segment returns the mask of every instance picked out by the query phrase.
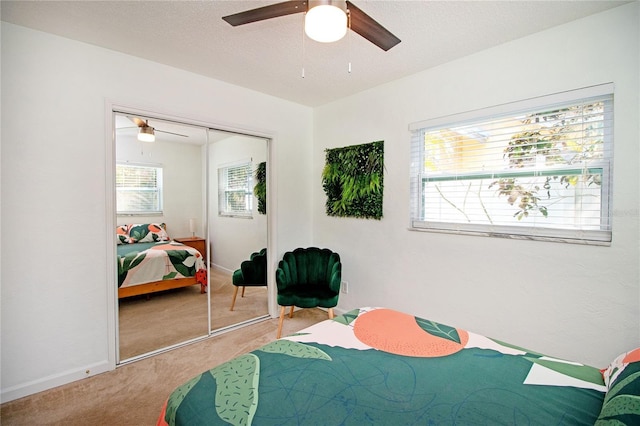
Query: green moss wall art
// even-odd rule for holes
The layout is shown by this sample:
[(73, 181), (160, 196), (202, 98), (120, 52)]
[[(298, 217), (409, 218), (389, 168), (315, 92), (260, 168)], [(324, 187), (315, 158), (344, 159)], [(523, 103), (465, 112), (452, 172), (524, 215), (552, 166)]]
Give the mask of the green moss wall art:
[(381, 220), (383, 208), (383, 172), (384, 140), (370, 143), (326, 150), (326, 163), (322, 173), (322, 181), (324, 190), (327, 196), (326, 211), (329, 216), (351, 217)]
[(253, 190), (254, 194), (258, 201), (258, 214), (266, 214), (266, 162), (260, 162), (257, 167), (254, 174), (256, 183)]

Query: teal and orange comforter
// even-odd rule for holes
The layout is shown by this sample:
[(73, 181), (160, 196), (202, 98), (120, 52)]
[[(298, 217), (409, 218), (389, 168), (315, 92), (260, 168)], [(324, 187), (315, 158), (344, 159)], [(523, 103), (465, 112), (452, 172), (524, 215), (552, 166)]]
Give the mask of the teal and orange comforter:
[(118, 262), (118, 287), (125, 287), (159, 281), (190, 277), (195, 277), (202, 286), (207, 286), (207, 275), (204, 258), (198, 250), (174, 241), (155, 242), (126, 244), (117, 246)]
[(563, 425), (594, 424), (602, 407), (605, 389), (600, 371), (592, 367), (547, 356), (463, 330), (385, 308), (362, 308), (310, 327), (294, 335), (280, 339), (200, 374), (178, 388), (170, 395), (158, 420), (158, 425), (230, 424), (235, 425), (350, 425), (374, 424), (387, 425)]

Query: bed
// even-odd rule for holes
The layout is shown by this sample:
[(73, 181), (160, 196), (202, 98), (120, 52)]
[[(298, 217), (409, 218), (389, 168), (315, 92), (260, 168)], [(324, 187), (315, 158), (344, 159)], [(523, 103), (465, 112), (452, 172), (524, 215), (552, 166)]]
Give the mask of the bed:
[(237, 425), (406, 425), (411, 424), (434, 425), (588, 425), (639, 424), (640, 349), (623, 354), (604, 370), (547, 356), (477, 334), (385, 308), (361, 308), (309, 327), (293, 335), (282, 338), (202, 373), (175, 389), (168, 398), (157, 421), (158, 425), (228, 424)]
[(118, 297), (121, 298), (152, 293), (199, 284), (201, 289), (201, 293), (205, 293), (207, 286), (207, 270), (202, 254), (196, 249), (171, 240), (166, 231), (166, 225), (162, 223), (151, 223), (147, 224), (131, 224), (121, 225), (116, 228), (118, 273)]

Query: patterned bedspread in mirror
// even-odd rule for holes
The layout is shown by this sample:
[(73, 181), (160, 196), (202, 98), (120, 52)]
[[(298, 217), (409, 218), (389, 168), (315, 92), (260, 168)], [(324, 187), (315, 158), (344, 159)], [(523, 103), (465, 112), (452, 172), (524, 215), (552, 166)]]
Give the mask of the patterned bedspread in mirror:
[(198, 250), (175, 241), (161, 241), (157, 242), (126, 244), (117, 246), (118, 256), (118, 285), (120, 289), (162, 281), (175, 280), (185, 278), (194, 278), (190, 285), (197, 283), (201, 284), (204, 293), (207, 283), (207, 273), (203, 257)]

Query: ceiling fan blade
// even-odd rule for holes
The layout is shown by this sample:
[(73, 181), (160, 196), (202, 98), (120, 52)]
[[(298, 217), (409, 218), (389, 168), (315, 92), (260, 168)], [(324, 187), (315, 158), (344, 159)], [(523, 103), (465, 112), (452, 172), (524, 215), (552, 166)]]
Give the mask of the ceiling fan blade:
[(129, 119), (135, 123), (138, 127), (142, 127), (146, 125), (146, 122), (143, 120), (137, 117), (128, 117)]
[(357, 7), (351, 1), (346, 1), (347, 7), (350, 17), (350, 29), (357, 33), (372, 43), (384, 50), (387, 51), (402, 41), (394, 35), (380, 24)]
[(190, 137), (187, 135), (176, 133), (154, 129), (156, 133), (162, 133), (169, 134), (177, 136), (186, 137)]
[(231, 15), (221, 18), (233, 26), (237, 26), (254, 22), (288, 15), (307, 11), (307, 1), (294, 0), (292, 1), (287, 1), (271, 5), (249, 10)]
[[(169, 134), (177, 136), (186, 137), (188, 138), (189, 136), (187, 135), (176, 133), (160, 130), (153, 128), (155, 133), (162, 133)], [(130, 130), (134, 129), (138, 130), (140, 128), (138, 127), (120, 127), (122, 128), (117, 128), (116, 131), (126, 130)]]

